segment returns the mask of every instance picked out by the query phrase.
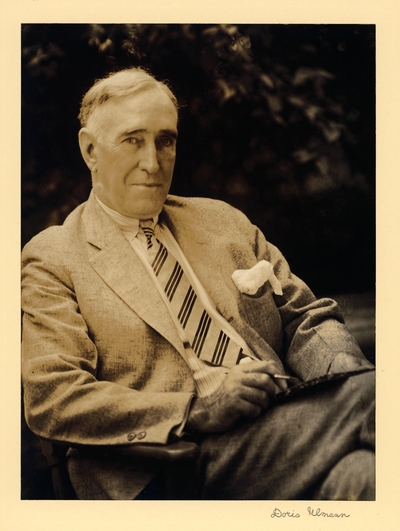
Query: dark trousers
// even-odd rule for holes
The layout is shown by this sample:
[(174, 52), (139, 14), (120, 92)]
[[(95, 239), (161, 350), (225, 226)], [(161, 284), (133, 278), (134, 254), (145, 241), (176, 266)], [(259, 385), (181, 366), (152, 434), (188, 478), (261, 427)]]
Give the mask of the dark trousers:
[(256, 420), (245, 420), (229, 432), (202, 437), (199, 441), (201, 452), (197, 470), (201, 498), (212, 500), (251, 499), (279, 500), (328, 499), (370, 500), (375, 498), (375, 371), (370, 371), (310, 388), (282, 402), (271, 406)]

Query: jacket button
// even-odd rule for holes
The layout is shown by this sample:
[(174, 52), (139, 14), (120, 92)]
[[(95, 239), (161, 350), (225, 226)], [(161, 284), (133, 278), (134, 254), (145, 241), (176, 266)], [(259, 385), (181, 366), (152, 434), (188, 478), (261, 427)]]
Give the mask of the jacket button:
[(142, 432), (140, 432), (137, 436), (139, 440), (140, 438), (140, 440), (146, 437), (146, 432), (144, 431)]
[(132, 441), (136, 438), (136, 434), (134, 433), (129, 433), (127, 436), (128, 441)]

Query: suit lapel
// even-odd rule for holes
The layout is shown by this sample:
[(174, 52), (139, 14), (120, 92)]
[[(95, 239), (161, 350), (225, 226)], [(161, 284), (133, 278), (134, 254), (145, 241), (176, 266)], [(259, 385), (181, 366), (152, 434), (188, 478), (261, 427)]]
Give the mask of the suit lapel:
[(163, 300), (147, 270), (121, 231), (100, 207), (92, 193), (88, 201), (82, 217), (86, 232), (87, 240), (90, 245), (89, 250), (89, 262), (105, 283), (144, 321), (172, 344), (182, 355), (186, 359), (185, 350), (181, 340)]
[(236, 315), (239, 302), (237, 290), (230, 278), (235, 268), (229, 261), (230, 257), (222, 257), (220, 249), (213, 233), (208, 232), (201, 219), (187, 219), (187, 214), (183, 212), (184, 208), (168, 206), (168, 199), (163, 212), (164, 219), (179, 245), (182, 251), (202, 285), (216, 305), (220, 313), (229, 321)]
[[(280, 364), (280, 359), (273, 349), (243, 317), (247, 313), (240, 295), (231, 278), (232, 273), (240, 266), (235, 261), (232, 253), (222, 254), (219, 240), (211, 230), (207, 233), (203, 219), (195, 219), (193, 210), (187, 213), (181, 203), (177, 203), (179, 198), (174, 197), (166, 202), (163, 213), (164, 219), (176, 239), (198, 278), (214, 303), (218, 311), (236, 330), (260, 359), (273, 359)], [(269, 309), (265, 308), (266, 314)]]

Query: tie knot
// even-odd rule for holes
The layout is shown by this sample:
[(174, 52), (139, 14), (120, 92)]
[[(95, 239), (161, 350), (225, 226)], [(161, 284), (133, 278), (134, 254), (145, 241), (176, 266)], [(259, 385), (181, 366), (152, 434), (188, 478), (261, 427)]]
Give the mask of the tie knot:
[(141, 229), (145, 235), (147, 240), (147, 249), (150, 249), (153, 245), (152, 239), (155, 235), (154, 230), (154, 223), (152, 219), (147, 219), (149, 220), (140, 220), (139, 225)]
[(139, 222), (139, 226), (144, 230), (145, 229), (149, 229), (153, 231), (154, 233), (154, 224), (155, 226), (153, 219), (148, 219), (144, 220), (140, 220)]

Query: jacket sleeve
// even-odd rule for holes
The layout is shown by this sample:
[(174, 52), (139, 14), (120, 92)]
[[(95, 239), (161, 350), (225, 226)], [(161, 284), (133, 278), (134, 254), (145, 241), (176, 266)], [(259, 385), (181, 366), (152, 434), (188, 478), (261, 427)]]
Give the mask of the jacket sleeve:
[(64, 265), (65, 250), (56, 238), (51, 239), (45, 235), (39, 235), (23, 250), (22, 279), (23, 337), (22, 342), (22, 365), (25, 412), (28, 425), (39, 436), (71, 444), (110, 445), (144, 443), (166, 443), (174, 429), (183, 422), (193, 395), (188, 386), (185, 392), (154, 392), (138, 391), (115, 382), (97, 380), (96, 375), (100, 361), (96, 344), (80, 311), (72, 281)]
[(290, 267), (280, 251), (273, 245), (267, 242), (261, 232), (256, 228), (255, 247), (258, 260), (265, 259), (271, 262), (274, 272), (281, 284), (284, 296), (274, 295), (274, 299), (281, 318), (283, 334), (283, 361), (288, 368), (303, 379), (308, 380), (326, 374), (337, 355), (343, 353), (359, 358), (360, 364), (371, 366), (362, 353), (356, 341), (350, 333), (345, 325), (337, 303), (333, 300), (328, 298), (317, 299), (307, 285), (291, 272)]
[[(274, 245), (267, 241), (263, 234), (242, 212), (222, 202), (214, 202), (217, 208), (210, 209), (210, 213), (207, 217), (207, 229), (210, 234), (217, 234), (217, 240), (225, 250), (226, 264), (230, 260), (228, 268), (220, 260), (219, 267), (227, 274), (223, 278), (232, 288), (233, 284), (231, 276), (236, 269), (248, 269), (254, 267), (260, 260), (266, 260), (272, 264), (274, 272), (282, 287), (283, 295), (275, 295), (270, 288), (252, 298), (245, 296), (237, 298), (237, 287), (233, 287), (233, 293), (241, 305), (246, 303), (246, 311), (239, 315), (237, 321), (251, 318), (250, 326), (271, 346), (287, 368), (305, 381), (327, 374), (335, 360), (343, 355), (355, 358), (364, 365), (371, 366), (362, 353), (357, 343), (346, 327), (337, 303), (329, 298), (316, 299), (309, 287), (292, 272), (284, 256)], [(229, 309), (232, 299), (223, 305), (228, 320), (232, 314)], [(203, 199), (204, 211), (210, 200)], [(271, 345), (275, 334), (280, 336)], [(242, 331), (238, 329), (243, 334), (248, 327), (242, 327)], [(254, 338), (249, 336), (250, 347)]]

